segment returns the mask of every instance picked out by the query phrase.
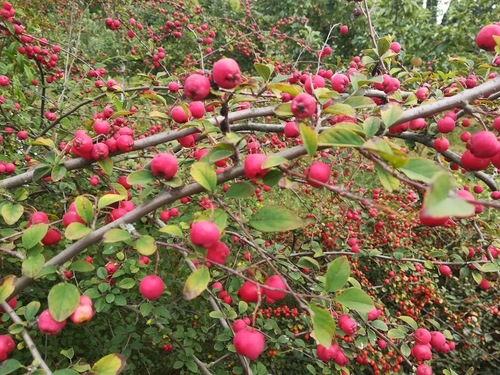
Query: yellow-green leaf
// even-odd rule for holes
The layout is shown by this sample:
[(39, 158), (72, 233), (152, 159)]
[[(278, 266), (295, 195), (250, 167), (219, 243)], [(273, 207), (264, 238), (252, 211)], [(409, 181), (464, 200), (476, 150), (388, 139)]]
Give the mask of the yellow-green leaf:
[(133, 245), (136, 250), (142, 255), (149, 256), (155, 253), (157, 248), (156, 243), (154, 238), (148, 235), (143, 235), (135, 241), (134, 245)]
[(22, 274), (27, 277), (31, 278), (35, 278), (39, 274), (43, 267), (45, 262), (45, 259), (43, 255), (38, 253), (34, 253), (36, 254), (32, 254), (25, 259), (22, 264)]
[(313, 335), (317, 343), (327, 348), (329, 348), (332, 342), (333, 336), (335, 332), (335, 322), (330, 312), (327, 310), (319, 306), (314, 304), (310, 304), (309, 308), (311, 315), (313, 327)]
[(216, 173), (214, 169), (210, 164), (203, 162), (195, 162), (191, 168), (190, 173), (194, 180), (210, 192), (214, 192), (216, 187), (217, 181), (217, 177)]
[(317, 151), (318, 143), (318, 136), (317, 134), (311, 127), (304, 123), (300, 123), (299, 126), (301, 138), (303, 142), (303, 144), (307, 152), (310, 157), (313, 157), (315, 152)]
[(52, 287), (48, 295), (48, 305), (51, 316), (57, 321), (60, 322), (66, 319), (75, 311), (79, 304), (80, 296), (78, 289), (75, 285), (67, 283), (60, 283)]
[(31, 143), (34, 145), (39, 145), (48, 147), (54, 150), (57, 149), (52, 139), (40, 137)]
[(394, 191), (399, 189), (400, 183), (399, 179), (398, 179), (379, 165), (380, 164), (376, 164), (375, 166), (380, 181), (383, 187), (390, 192)]
[(48, 224), (40, 223), (42, 224), (38, 224), (32, 225), (23, 233), (22, 237), (22, 241), (23, 245), (26, 249), (30, 249), (35, 246), (43, 239), (46, 234), (48, 230)]
[(176, 225), (165, 225), (159, 229), (160, 232), (169, 234), (175, 237), (182, 237), (183, 235), (182, 230)]
[(16, 277), (13, 275), (9, 275), (0, 280), (0, 303), (4, 302), (14, 291), (15, 289)]
[(70, 240), (77, 240), (92, 232), (92, 229), (79, 222), (73, 222), (66, 228), (65, 233), (65, 237)]
[(103, 238), (103, 242), (108, 243), (123, 242), (127, 241), (131, 239), (131, 234), (127, 231), (123, 229), (117, 228), (113, 228), (115, 229), (111, 229), (104, 234)]
[(356, 311), (360, 313), (367, 313), (372, 310), (374, 306), (372, 300), (363, 290), (353, 287), (345, 289), (336, 296), (335, 301), (348, 308)]
[(91, 203), (89, 199), (83, 196), (78, 196), (75, 200), (75, 207), (78, 214), (86, 223), (91, 223), (93, 217), (94, 211), (93, 204)]
[(117, 194), (105, 194), (105, 195), (101, 197), (98, 201), (98, 209), (108, 206), (112, 204), (126, 199), (126, 196), (121, 195)]
[(318, 140), (319, 145), (331, 147), (361, 147), (365, 142), (357, 133), (351, 130), (343, 128), (338, 128), (334, 127), (324, 131), (319, 135)]
[(16, 223), (22, 215), (24, 211), (23, 206), (19, 204), (8, 202), (2, 206), (1, 211), (2, 216), (7, 225), (12, 225)]
[(92, 368), (91, 373), (95, 375), (117, 375), (121, 373), (125, 367), (126, 363), (125, 357), (120, 354), (110, 354), (102, 358), (94, 364)]
[(131, 185), (139, 184), (141, 185), (145, 185), (152, 181), (154, 181), (155, 177), (151, 171), (146, 169), (140, 169), (142, 170), (135, 171), (128, 175), (127, 178), (127, 183)]
[(401, 106), (395, 103), (390, 103), (381, 108), (381, 115), (382, 121), (383, 121), (386, 128), (388, 128), (392, 126), (402, 115), (404, 111), (403, 110)]
[(191, 300), (195, 298), (201, 294), (207, 287), (210, 280), (210, 272), (206, 266), (202, 266), (194, 271), (188, 278), (184, 286), (183, 292), (183, 296), (185, 300)]

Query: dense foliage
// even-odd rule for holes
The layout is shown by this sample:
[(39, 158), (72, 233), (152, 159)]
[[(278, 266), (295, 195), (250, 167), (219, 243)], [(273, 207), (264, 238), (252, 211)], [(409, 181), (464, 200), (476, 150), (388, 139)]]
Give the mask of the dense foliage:
[(18, 1), (2, 3), (0, 32), (0, 373), (59, 374), (306, 374), (494, 374), (499, 366), (500, 272), (499, 211), (500, 127), (500, 26), (494, 25), (494, 0), (454, 0), (439, 24), (437, 2), (375, 0), (331, 2), (249, 1)]

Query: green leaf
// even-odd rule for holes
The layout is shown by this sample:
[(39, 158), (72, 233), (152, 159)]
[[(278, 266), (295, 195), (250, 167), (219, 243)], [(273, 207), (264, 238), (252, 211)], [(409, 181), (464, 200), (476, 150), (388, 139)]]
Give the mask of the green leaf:
[(383, 187), (390, 192), (393, 192), (394, 190), (398, 190), (400, 186), (400, 183), (399, 179), (398, 179), (383, 168), (379, 164), (375, 164), (376, 170), (380, 181)]
[(269, 85), (268, 84), (269, 90), (270, 89), (275, 93), (277, 97), (280, 97), (280, 93), (284, 92), (289, 94), (293, 96), (296, 96), (303, 92), (303, 90), (301, 86), (284, 83), (273, 83)]
[(289, 160), (285, 158), (273, 155), (271, 155), (265, 160), (261, 167), (263, 169), (267, 169), (284, 164), (285, 163), (289, 162)]
[(127, 183), (131, 185), (135, 185), (137, 184), (142, 185), (146, 185), (150, 182), (154, 181), (155, 177), (151, 171), (147, 169), (140, 169), (142, 170), (138, 170), (131, 173), (127, 176)]
[(187, 279), (183, 289), (183, 296), (185, 300), (191, 300), (195, 298), (201, 294), (207, 287), (210, 281), (210, 272), (206, 266), (202, 266), (194, 271)]
[(83, 273), (87, 272), (91, 272), (96, 268), (93, 264), (81, 259), (80, 259), (71, 263), (69, 267), (70, 270), (77, 272), (83, 272)]
[[(105, 195), (101, 197), (98, 201), (98, 209), (101, 209), (112, 204), (126, 199), (127, 197), (123, 195), (115, 194), (105, 194)], [(127, 180), (128, 182), (128, 177)]]
[(354, 310), (360, 313), (367, 313), (372, 310), (374, 306), (372, 300), (363, 290), (353, 287), (345, 289), (341, 292), (335, 297), (335, 301), (350, 309)]
[(370, 326), (381, 331), (385, 331), (384, 332), (388, 330), (388, 327), (386, 323), (381, 320), (375, 320), (371, 322), (370, 321)]
[(325, 280), (325, 290), (331, 293), (340, 290), (347, 282), (350, 275), (350, 266), (347, 257), (343, 256), (339, 257), (330, 263), (327, 269)]
[(23, 245), (26, 249), (30, 249), (35, 246), (43, 239), (47, 232), (49, 227), (48, 224), (43, 223), (39, 224), (32, 225), (26, 230), (25, 230), (22, 236), (22, 241)]
[(50, 315), (58, 322), (61, 322), (68, 318), (76, 309), (79, 305), (80, 297), (79, 291), (75, 285), (67, 283), (60, 283), (52, 287), (48, 295), (48, 303)]
[(113, 228), (115, 229), (111, 229), (104, 234), (103, 238), (103, 242), (107, 243), (126, 242), (130, 240), (131, 238), (131, 234), (127, 231), (123, 229), (117, 228)]
[(264, 64), (256, 63), (255, 62), (254, 67), (259, 75), (263, 78), (264, 82), (267, 82), (269, 79), (274, 70), (274, 65), (272, 64)]
[(91, 223), (93, 218), (94, 210), (93, 205), (90, 201), (90, 200), (83, 196), (78, 196), (75, 200), (75, 207), (78, 214), (86, 223)]
[(431, 183), (426, 192), (424, 198), (423, 207), (425, 215), (434, 218), (439, 218), (453, 216), (461, 218), (473, 216), (475, 212), (475, 206), (460, 198), (450, 197), (453, 186), (451, 176), (445, 172), (439, 172)]
[(65, 237), (70, 240), (77, 240), (83, 237), (92, 232), (92, 229), (81, 223), (77, 222), (73, 222), (66, 228), (65, 233)]
[(319, 344), (327, 348), (331, 346), (332, 341), (335, 330), (335, 322), (330, 312), (327, 310), (319, 306), (314, 304), (310, 304), (309, 308), (311, 315), (313, 327), (313, 335), (317, 342)]
[(0, 303), (4, 302), (14, 291), (15, 289), (16, 277), (13, 275), (9, 275), (0, 280)]
[(390, 47), (390, 43), (387, 37), (381, 37), (377, 42), (377, 52), (378, 56), (382, 56), (383, 55), (388, 51)]
[(175, 237), (182, 237), (183, 235), (181, 228), (178, 227), (180, 226), (174, 225), (165, 225), (159, 229), (160, 232), (169, 234)]
[(401, 316), (397, 318), (403, 321), (408, 324), (411, 328), (415, 330), (418, 329), (418, 325), (416, 321), (412, 318), (409, 316)]
[(390, 339), (405, 339), (407, 336), (407, 332), (398, 328), (393, 328), (388, 331), (387, 336)]
[(277, 206), (265, 206), (260, 208), (257, 212), (253, 214), (248, 223), (252, 227), (263, 232), (278, 232), (291, 230), (300, 228), (308, 224), (307, 220), (303, 220), (295, 213), (283, 207)]
[(244, 181), (241, 182), (233, 183), (226, 192), (226, 197), (229, 198), (237, 198), (239, 199), (252, 197), (255, 193), (255, 187), (254, 185)]
[(413, 180), (421, 181), (427, 183), (431, 182), (432, 180), (442, 169), (437, 163), (431, 160), (422, 158), (410, 158), (406, 164), (403, 167), (397, 168), (402, 172), (408, 177)]
[(35, 181), (37, 181), (45, 177), (51, 173), (52, 168), (50, 165), (44, 164), (38, 164), (37, 167), (35, 167), (33, 174), (32, 180)]
[(279, 104), (279, 105), (275, 107), (274, 112), (277, 116), (282, 117), (289, 117), (293, 116), (293, 114), (291, 110), (291, 104), (290, 102), (286, 102), (286, 103)]
[(22, 274), (27, 277), (32, 278), (36, 277), (39, 274), (43, 267), (45, 262), (45, 259), (43, 255), (38, 253), (34, 253), (36, 254), (32, 254), (25, 259), (22, 264)]
[(318, 144), (318, 135), (311, 127), (304, 123), (300, 123), (299, 126), (301, 138), (304, 146), (309, 156), (312, 158), (317, 150)]
[(124, 356), (114, 353), (116, 354), (110, 354), (102, 358), (94, 364), (92, 368), (91, 373), (97, 375), (117, 375), (121, 373), (126, 365), (126, 361)]
[(216, 162), (227, 158), (234, 154), (235, 150), (234, 145), (226, 143), (219, 143), (212, 148), (209, 152), (199, 160), (203, 162), (208, 162), (209, 164), (213, 164)]
[(318, 140), (319, 145), (331, 147), (360, 147), (366, 142), (358, 134), (351, 130), (343, 128), (338, 128), (334, 127), (324, 131), (319, 135)]
[(0, 375), (5, 375), (10, 374), (22, 367), (21, 363), (15, 359), (9, 359), (2, 362), (2, 366), (0, 368)]
[(27, 304), (24, 312), (24, 316), (26, 321), (29, 322), (35, 319), (38, 312), (41, 306), (40, 302), (36, 301), (32, 301), (28, 305)]
[(368, 97), (362, 96), (351, 96), (346, 99), (343, 103), (350, 106), (350, 107), (357, 108), (371, 108), (376, 106), (376, 105), (372, 99)]
[(114, 166), (113, 160), (111, 157), (107, 157), (107, 158), (98, 161), (98, 163), (100, 167), (104, 172), (107, 176), (111, 176), (113, 172), (113, 164)]
[(386, 128), (388, 128), (392, 126), (396, 121), (400, 119), (404, 111), (403, 110), (401, 106), (395, 103), (390, 103), (388, 104), (383, 106), (381, 110), (381, 115), (382, 121), (383, 121)]
[(156, 243), (154, 238), (148, 235), (144, 235), (142, 236), (136, 240), (133, 246), (138, 252), (138, 253), (142, 255), (149, 256), (155, 253), (157, 248)]
[(125, 289), (129, 289), (133, 288), (136, 284), (135, 280), (132, 278), (126, 278), (119, 280), (116, 285), (120, 288)]
[(67, 171), (66, 167), (62, 164), (58, 164), (54, 166), (51, 171), (51, 179), (54, 181), (58, 181), (62, 180), (65, 176), (67, 172)]
[(214, 193), (217, 183), (217, 176), (213, 166), (205, 162), (195, 162), (191, 167), (190, 173), (194, 180), (202, 186), (207, 190)]
[(368, 117), (363, 123), (363, 126), (364, 132), (367, 138), (370, 138), (374, 136), (378, 132), (380, 128), (381, 120), (377, 117), (370, 116), (372, 117)]
[(297, 266), (301, 267), (302, 268), (315, 268), (319, 270), (320, 268), (319, 262), (315, 260), (315, 259), (308, 256), (302, 256), (297, 262)]
[(323, 110), (323, 113), (327, 114), (342, 115), (350, 117), (355, 117), (356, 113), (355, 109), (351, 106), (343, 103), (339, 103), (337, 102)]
[(24, 211), (23, 207), (22, 205), (9, 202), (6, 203), (6, 204), (2, 206), (1, 210), (1, 214), (4, 220), (7, 225), (12, 225), (16, 223), (22, 215)]

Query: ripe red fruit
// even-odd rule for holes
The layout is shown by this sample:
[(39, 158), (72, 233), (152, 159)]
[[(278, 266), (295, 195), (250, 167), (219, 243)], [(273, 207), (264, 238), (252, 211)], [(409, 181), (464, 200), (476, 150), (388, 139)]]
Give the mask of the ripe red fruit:
[(393, 42), (390, 44), (390, 48), (394, 53), (398, 54), (399, 53), (401, 49), (401, 45), (397, 42)]
[(228, 255), (229, 255), (230, 251), (228, 247), (225, 243), (221, 241), (217, 241), (214, 245), (210, 246), (207, 250), (206, 257), (207, 260), (213, 262), (213, 263), (224, 264)]
[(493, 122), (493, 128), (498, 132), (500, 132), (500, 115), (498, 118), (497, 116)]
[[(266, 296), (266, 303), (272, 303), (275, 301), (283, 299), (286, 295), (285, 291), (286, 289), (286, 285), (284, 281), (280, 275), (272, 275), (265, 280), (265, 285), (262, 289), (262, 293)], [(273, 288), (277, 290), (274, 290), (269, 289), (265, 287)]]
[(17, 138), (20, 140), (24, 140), (28, 138), (28, 134), (27, 132), (22, 130), (17, 133)]
[(105, 120), (98, 120), (93, 123), (93, 128), (97, 135), (98, 134), (108, 134), (110, 130), (110, 124)]
[(78, 222), (83, 224), (87, 224), (86, 223), (80, 216), (77, 212), (76, 210), (69, 210), (63, 215), (62, 220), (63, 226), (68, 227), (71, 223)]
[(92, 300), (87, 296), (80, 296), (79, 306), (76, 309), (70, 316), (69, 318), (73, 323), (78, 325), (87, 322), (91, 320), (94, 314), (94, 311), (92, 305)]
[(206, 98), (210, 92), (210, 82), (208, 78), (202, 75), (198, 74), (191, 74), (186, 80), (184, 84), (184, 92), (187, 97), (193, 100), (197, 101), (202, 100)]
[(62, 238), (61, 234), (59, 230), (53, 228), (49, 228), (47, 232), (41, 241), (43, 245), (48, 246), (58, 243), (61, 239)]
[(178, 168), (178, 164), (177, 160), (175, 156), (169, 153), (160, 153), (155, 155), (151, 162), (150, 167), (151, 167), (151, 171), (156, 177), (160, 177), (168, 180), (174, 177), (177, 172)]
[(146, 275), (141, 281), (139, 287), (139, 291), (143, 296), (149, 300), (154, 300), (160, 297), (163, 293), (165, 286), (162, 278), (156, 275)]
[(246, 322), (242, 319), (238, 319), (233, 322), (232, 327), (234, 332), (238, 332), (243, 329), (247, 326)]
[(316, 110), (316, 99), (312, 96), (307, 93), (301, 93), (295, 97), (292, 101), (291, 106), (291, 110), (294, 116), (298, 118), (306, 118), (314, 114)]
[(28, 221), (28, 227), (32, 225), (44, 223), (47, 224), (49, 223), (49, 219), (46, 213), (42, 211), (35, 211), (30, 217)]
[(340, 32), (342, 35), (346, 35), (348, 32), (348, 26), (346, 25), (342, 25), (340, 28)]
[(312, 94), (313, 90), (318, 88), (322, 88), (325, 87), (325, 80), (322, 76), (318, 75), (314, 75), (312, 76), (308, 75), (304, 84), (304, 89), (305, 89), (307, 93)]
[(437, 121), (437, 130), (442, 133), (448, 133), (452, 132), (455, 128), (455, 120), (450, 117), (446, 116)]
[(209, 248), (214, 245), (218, 242), (220, 237), (220, 233), (219, 229), (216, 224), (209, 221), (199, 221), (192, 224), (190, 235), (191, 242), (195, 245), (200, 247)]
[(50, 313), (48, 309), (47, 309), (42, 312), (38, 318), (38, 327), (42, 333), (48, 335), (48, 336), (58, 334), (65, 326), (67, 321), (63, 320), (62, 322), (58, 322), (54, 320)]
[(427, 329), (423, 328), (418, 328), (414, 333), (413, 335), (417, 343), (422, 344), (426, 344), (430, 343), (431, 339), (431, 334)]
[(447, 151), (450, 145), (448, 139), (442, 137), (434, 140), (433, 146), (436, 151), (440, 153)]
[(189, 102), (188, 108), (191, 113), (192, 117), (196, 119), (200, 119), (204, 117), (205, 113), (205, 106), (203, 102), (199, 101), (194, 101), (190, 103)]
[(298, 125), (296, 122), (291, 121), (286, 123), (284, 129), (284, 133), (285, 137), (290, 138), (295, 138), (300, 135), (300, 133)]
[(446, 277), (450, 277), (452, 276), (452, 272), (450, 267), (446, 265), (440, 265), (439, 267), (439, 271), (441, 274), (442, 275)]
[(129, 135), (127, 135), (123, 134), (125, 135), (120, 135), (116, 140), (116, 145), (117, 149), (123, 152), (128, 152), (132, 150), (134, 145), (134, 139)]
[(77, 131), (77, 135), (73, 141), (72, 148), (73, 153), (77, 156), (81, 156), (83, 154), (90, 154), (91, 151), (93, 146), (91, 137), (87, 134), (83, 132), (78, 133)]
[(107, 158), (109, 154), (109, 150), (108, 146), (104, 143), (97, 143), (93, 145), (91, 153), (91, 156), (93, 160), (103, 160)]
[(379, 310), (375, 307), (373, 307), (367, 314), (367, 316), (368, 320), (373, 321), (377, 319), (381, 314), (381, 311)]
[(245, 281), (245, 282), (240, 288), (237, 293), (238, 296), (244, 301), (248, 303), (251, 302), (257, 302), (259, 298), (259, 289), (260, 289), (257, 285), (257, 284), (250, 281)]
[(0, 335), (0, 362), (1, 362), (7, 359), (8, 355), (15, 349), (15, 343), (11, 336), (7, 335)]
[(269, 169), (262, 169), (262, 164), (267, 160), (267, 156), (263, 154), (259, 154), (251, 154), (246, 157), (244, 164), (244, 168), (246, 176), (251, 179), (260, 178), (264, 177), (267, 173)]
[(443, 333), (442, 333), (438, 331), (433, 331), (432, 330), (431, 335), (430, 346), (431, 344), (432, 348), (437, 349), (443, 346), (446, 342), (446, 338)]
[(339, 316), (338, 320), (338, 324), (342, 331), (343, 331), (347, 334), (346, 335), (350, 336), (354, 335), (357, 331), (358, 329), (356, 321), (346, 314), (344, 314)]
[(489, 158), (495, 156), (500, 149), (500, 145), (496, 137), (492, 132), (486, 131), (479, 131), (472, 135), (470, 141), (469, 150), (475, 157), (480, 158)]
[(238, 331), (233, 338), (233, 342), (236, 352), (241, 355), (248, 357), (250, 360), (254, 360), (258, 358), (264, 350), (264, 346), (265, 342), (264, 336), (261, 332), (256, 330), (252, 328), (245, 328)]
[(348, 89), (350, 82), (349, 78), (346, 74), (338, 73), (340, 74), (335, 74), (331, 79), (331, 85), (332, 89), (340, 93), (344, 93)]
[(484, 50), (489, 51), (494, 51), (496, 44), (495, 40), (494, 40), (493, 36), (500, 36), (500, 25), (495, 24), (491, 24), (483, 27), (478, 33), (476, 37), (476, 43), (478, 47)]
[(215, 63), (212, 71), (212, 75), (213, 79), (217, 85), (221, 88), (226, 89), (232, 89), (238, 85), (241, 80), (241, 72), (238, 63), (234, 60), (230, 58), (223, 58)]
[[(17, 299), (18, 298), (14, 297), (10, 299), (7, 303), (12, 309), (15, 309), (17, 303)], [(0, 305), (0, 313), (4, 313), (5, 311)]]
[(470, 150), (466, 150), (463, 154), (461, 158), (461, 162), (463, 167), (468, 170), (473, 171), (477, 171), (484, 170), (488, 168), (489, 162), (490, 160), (486, 158), (479, 158), (473, 155)]
[(328, 164), (321, 162), (313, 162), (310, 167), (306, 171), (306, 179), (310, 185), (317, 188), (318, 188), (323, 186), (317, 182), (323, 183), (327, 183), (330, 177), (330, 167)]
[(4, 87), (9, 85), (10, 81), (10, 80), (7, 76), (3, 75), (0, 75), (0, 86), (4, 86)]
[(376, 89), (384, 91), (386, 94), (390, 94), (396, 91), (400, 88), (400, 83), (398, 79), (394, 78), (387, 74), (382, 75), (383, 81), (380, 83), (374, 83), (374, 86)]
[(422, 208), (419, 212), (419, 217), (420, 223), (421, 225), (434, 227), (435, 226), (442, 226), (447, 224), (450, 219), (449, 217), (439, 217), (441, 218), (431, 217), (427, 216)]
[(416, 375), (432, 375), (432, 371), (431, 367), (426, 364), (421, 364), (417, 367), (416, 371)]
[(188, 122), (191, 115), (189, 112), (189, 110), (179, 105), (173, 107), (170, 114), (171, 114), (172, 119), (177, 123), (181, 123), (180, 124)]
[(432, 354), (430, 346), (425, 344), (415, 344), (411, 349), (411, 355), (418, 361), (423, 361), (432, 359)]

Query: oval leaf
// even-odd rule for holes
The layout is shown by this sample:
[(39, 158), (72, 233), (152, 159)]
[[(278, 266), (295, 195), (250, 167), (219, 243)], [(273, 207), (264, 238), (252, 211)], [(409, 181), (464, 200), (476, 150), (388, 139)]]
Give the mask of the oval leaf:
[(217, 181), (217, 177), (216, 173), (214, 169), (210, 164), (203, 162), (197, 162), (192, 165), (190, 173), (194, 180), (201, 185), (210, 192), (214, 192), (216, 187)]
[(343, 256), (336, 259), (329, 264), (326, 275), (325, 280), (325, 290), (328, 292), (334, 292), (341, 289), (346, 283), (350, 275), (350, 266), (347, 257)]
[(1, 214), (4, 220), (7, 225), (12, 225), (16, 223), (22, 215), (24, 211), (23, 206), (19, 204), (15, 204), (9, 202), (4, 205), (3, 205), (1, 210)]
[(183, 296), (185, 300), (191, 300), (195, 298), (201, 294), (207, 287), (210, 280), (210, 274), (208, 269), (206, 266), (202, 266), (193, 272), (188, 278), (184, 286), (183, 292)]
[(363, 290), (353, 287), (351, 287), (343, 291), (336, 296), (335, 301), (350, 309), (354, 310), (360, 313), (368, 313), (374, 307), (373, 303), (371, 299)]
[(277, 206), (264, 206), (254, 214), (252, 216), (248, 223), (251, 226), (255, 229), (265, 232), (276, 232), (292, 230), (302, 227), (308, 224), (308, 221), (302, 219), (295, 213), (283, 207)]
[(34, 278), (39, 274), (43, 267), (45, 262), (45, 257), (41, 254), (32, 254), (25, 259), (22, 264), (22, 271), (23, 275), (30, 278)]
[(314, 304), (310, 304), (309, 307), (311, 314), (312, 321), (313, 327), (313, 335), (317, 342), (319, 344), (327, 348), (329, 348), (332, 342), (333, 336), (335, 332), (335, 322), (330, 312), (323, 308)]
[(143, 235), (135, 241), (134, 246), (135, 249), (142, 255), (149, 256), (155, 253), (157, 248), (154, 238), (148, 235)]
[(240, 182), (232, 184), (226, 192), (226, 197), (231, 198), (248, 198), (253, 196), (255, 192), (255, 186), (247, 182)]
[(183, 235), (182, 230), (176, 225), (165, 225), (159, 229), (160, 232), (169, 234), (175, 237), (182, 237)]
[(140, 169), (142, 170), (135, 171), (131, 173), (131, 174), (127, 176), (127, 183), (131, 185), (139, 184), (141, 185), (145, 185), (152, 181), (154, 181), (155, 178), (153, 174), (150, 170), (144, 169)]
[(124, 356), (114, 353), (116, 354), (110, 354), (102, 358), (94, 364), (91, 370), (92, 374), (99, 375), (117, 375), (121, 373), (126, 365), (126, 361)]
[(13, 275), (9, 275), (5, 277), (0, 281), (0, 303), (4, 302), (14, 291), (15, 289), (16, 277)]
[(80, 297), (79, 291), (75, 285), (67, 283), (60, 283), (52, 287), (48, 295), (48, 302), (50, 314), (56, 321), (61, 322), (68, 318), (76, 309), (79, 305)]
[(301, 138), (303, 142), (303, 144), (307, 152), (310, 157), (313, 157), (315, 152), (317, 151), (318, 143), (318, 136), (317, 134), (311, 127), (304, 123), (300, 123), (299, 126)]
[(123, 229), (115, 228), (116, 229), (111, 229), (104, 234), (103, 238), (103, 242), (108, 243), (123, 242), (127, 241), (131, 239), (131, 234), (127, 231)]
[(404, 111), (403, 110), (401, 106), (395, 103), (391, 103), (389, 104), (384, 106), (381, 110), (381, 115), (382, 121), (383, 121), (386, 128), (388, 128), (392, 126), (402, 115)]
[(38, 224), (30, 226), (22, 235), (22, 241), (23, 245), (26, 249), (30, 249), (35, 246), (43, 239), (47, 232), (49, 225), (43, 223), (42, 224)]
[(319, 135), (318, 140), (319, 144), (325, 146), (332, 147), (330, 146), (341, 147), (360, 147), (364, 144), (364, 140), (358, 134), (351, 130), (343, 128), (336, 128), (335, 127), (326, 130)]
[(79, 222), (73, 222), (66, 228), (65, 233), (65, 237), (70, 240), (77, 240), (92, 232), (92, 229)]
[(98, 202), (98, 209), (108, 206), (112, 204), (123, 200), (126, 199), (126, 196), (117, 194), (106, 194), (100, 198)]
[(89, 199), (83, 196), (78, 196), (75, 200), (75, 207), (79, 216), (87, 223), (90, 223), (92, 220), (94, 211), (93, 206)]

